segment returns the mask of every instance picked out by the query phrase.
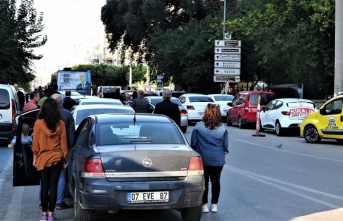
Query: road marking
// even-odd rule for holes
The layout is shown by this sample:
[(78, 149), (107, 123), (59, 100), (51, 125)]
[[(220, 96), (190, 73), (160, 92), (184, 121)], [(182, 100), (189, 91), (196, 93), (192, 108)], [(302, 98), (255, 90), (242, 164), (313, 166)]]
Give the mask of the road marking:
[(343, 163), (343, 160), (340, 160), (328, 158), (316, 156), (312, 155), (304, 154), (296, 152), (286, 150), (277, 148), (275, 147), (263, 145), (250, 142), (239, 139), (235, 139), (238, 141), (250, 144), (256, 146), (258, 146), (271, 149), (277, 151), (281, 151), (292, 154), (303, 156), (309, 157), (317, 159), (327, 160), (337, 162)]
[(330, 203), (304, 194), (276, 184), (271, 182), (271, 181), (279, 183), (286, 185), (303, 190), (321, 195), (332, 198), (342, 200), (343, 202), (343, 197), (338, 196), (331, 194), (319, 191), (301, 186), (275, 179), (258, 174), (251, 172), (243, 170), (230, 166), (225, 165), (224, 169), (238, 174), (249, 178), (254, 180), (284, 191), (298, 196), (309, 200), (326, 206), (330, 208), (336, 209), (341, 208), (341, 206)]
[(4, 220), (20, 220), (21, 210), (23, 199), (24, 187), (14, 187), (16, 188), (12, 197), (12, 199), (8, 207), (8, 209)]

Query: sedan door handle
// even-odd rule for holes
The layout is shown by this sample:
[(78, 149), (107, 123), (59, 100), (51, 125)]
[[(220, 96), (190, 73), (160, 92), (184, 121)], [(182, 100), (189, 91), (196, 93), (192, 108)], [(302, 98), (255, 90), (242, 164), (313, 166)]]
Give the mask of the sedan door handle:
[(343, 122), (343, 116), (341, 114), (340, 119), (340, 121)]

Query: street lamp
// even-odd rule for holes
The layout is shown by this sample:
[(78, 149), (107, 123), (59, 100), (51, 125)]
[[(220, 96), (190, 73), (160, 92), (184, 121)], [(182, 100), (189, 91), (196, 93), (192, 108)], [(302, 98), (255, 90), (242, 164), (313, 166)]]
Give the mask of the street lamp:
[(220, 1), (224, 1), (223, 14), (223, 40), (230, 40), (231, 38), (231, 34), (230, 36), (228, 32), (227, 34), (225, 29), (226, 19), (226, 0), (222, 0)]

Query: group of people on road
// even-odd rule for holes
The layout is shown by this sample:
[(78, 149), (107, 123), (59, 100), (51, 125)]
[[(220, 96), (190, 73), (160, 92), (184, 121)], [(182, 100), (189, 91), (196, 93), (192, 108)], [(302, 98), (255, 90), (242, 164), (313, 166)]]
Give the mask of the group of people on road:
[(40, 112), (33, 128), (33, 132), (32, 149), (34, 158), (33, 163), (40, 175), (40, 183), (41, 187), (40, 192), (40, 206), (43, 211), (39, 221), (51, 221), (56, 220), (54, 213), (54, 209), (65, 209), (70, 207), (65, 202), (65, 192), (67, 181), (67, 170), (69, 151), (74, 142), (75, 124), (71, 112), (63, 107), (63, 101), (61, 93), (54, 93), (45, 98), (40, 109)]
[[(222, 122), (220, 108), (218, 105), (209, 103), (205, 109), (203, 117), (201, 122), (199, 122), (194, 126), (191, 137), (191, 147), (201, 155), (204, 167), (205, 189), (202, 200), (203, 202), (202, 211), (205, 213), (209, 212), (208, 203), (209, 184), (211, 181), (211, 191), (212, 195), (211, 202), (210, 211), (214, 213), (218, 211), (217, 205), (219, 200), (220, 190), (220, 179), (222, 170), (225, 163), (225, 155), (229, 153), (228, 146), (228, 132), (225, 126)], [(163, 98), (161, 102), (156, 104), (154, 114), (162, 114), (169, 117), (180, 127), (180, 112), (177, 104), (173, 103), (171, 100), (171, 90), (163, 90), (162, 94)], [(137, 92), (138, 98), (134, 99), (132, 106), (136, 113), (149, 113), (149, 102), (144, 97), (144, 91), (140, 90)]]
[[(40, 199), (42, 212), (40, 221), (51, 221), (56, 220), (54, 214), (55, 209), (64, 209), (69, 207), (65, 202), (65, 191), (67, 179), (67, 171), (69, 151), (73, 143), (75, 123), (73, 118), (69, 110), (77, 103), (70, 97), (70, 91), (66, 91), (66, 97), (63, 101), (60, 93), (49, 92), (47, 89), (40, 101), (39, 92), (32, 92), (30, 95), (30, 101), (25, 104), (22, 109), (24, 112), (36, 108), (41, 108), (38, 118), (35, 123), (33, 130), (32, 150), (34, 155), (33, 165), (37, 168), (41, 178), (41, 184)], [(192, 132), (190, 145), (202, 158), (204, 169), (205, 189), (202, 201), (203, 201), (202, 212), (217, 212), (220, 192), (220, 179), (222, 170), (225, 163), (225, 156), (229, 153), (228, 144), (228, 132), (221, 120), (220, 106), (213, 104), (208, 104), (205, 109), (202, 120), (195, 125)], [(168, 116), (179, 126), (181, 117), (178, 105), (171, 101), (171, 90), (165, 90), (162, 92), (163, 100), (159, 103), (157, 103), (153, 114), (162, 114)], [(132, 106), (136, 113), (149, 113), (150, 104), (144, 97), (144, 90), (137, 90), (137, 98), (133, 99)], [(211, 183), (211, 205), (209, 210), (208, 205), (209, 201), (208, 197), (210, 181)]]

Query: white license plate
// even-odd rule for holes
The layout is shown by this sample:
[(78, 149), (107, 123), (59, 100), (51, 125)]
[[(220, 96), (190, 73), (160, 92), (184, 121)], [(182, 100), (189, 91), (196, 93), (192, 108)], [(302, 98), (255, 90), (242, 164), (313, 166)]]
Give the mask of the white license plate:
[(127, 202), (130, 203), (149, 203), (164, 202), (168, 202), (169, 200), (169, 191), (162, 191), (158, 192), (131, 192), (127, 193)]

